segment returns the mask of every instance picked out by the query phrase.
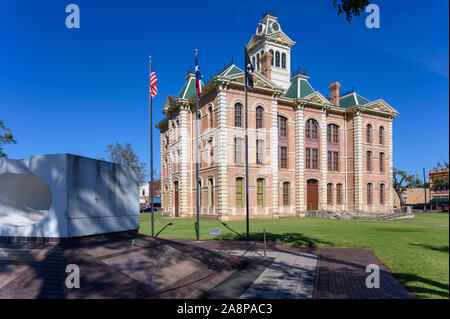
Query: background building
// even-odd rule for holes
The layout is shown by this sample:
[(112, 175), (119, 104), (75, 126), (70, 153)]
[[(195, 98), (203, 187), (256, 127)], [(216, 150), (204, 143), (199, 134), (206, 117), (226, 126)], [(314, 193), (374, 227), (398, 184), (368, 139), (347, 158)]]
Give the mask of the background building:
[(449, 171), (447, 168), (443, 168), (443, 169), (431, 171), (429, 172), (430, 188), (430, 194), (431, 198), (430, 201), (433, 210), (441, 210), (446, 207), (446, 210), (448, 210), (449, 202)]
[[(291, 47), (296, 44), (282, 30), (275, 16), (265, 15), (247, 46), (256, 69), (254, 75), (255, 88), (248, 93), (249, 161), (249, 201), (251, 218), (260, 218), (302, 215), (309, 210), (384, 213), (391, 212), (394, 205), (392, 182), (392, 121), (399, 113), (381, 99), (370, 101), (353, 91), (340, 94), (340, 83), (334, 82), (329, 87), (329, 98), (312, 88), (305, 71), (290, 72)], [(199, 140), (200, 158), (200, 204), (202, 217), (225, 219), (239, 219), (245, 217), (245, 191), (244, 72), (231, 62), (203, 85), (203, 94), (199, 102), (200, 136)], [(162, 206), (163, 212), (178, 217), (190, 217), (196, 214), (195, 145), (195, 75), (187, 74), (183, 88), (177, 96), (169, 95), (162, 110), (166, 117), (156, 126), (160, 129)]]
[[(139, 188), (139, 197), (140, 205), (141, 209), (150, 208), (150, 187), (151, 183), (150, 181), (148, 182), (140, 185)], [(160, 181), (155, 181), (154, 184), (153, 190), (154, 204), (154, 208), (158, 210), (161, 208), (161, 192)]]

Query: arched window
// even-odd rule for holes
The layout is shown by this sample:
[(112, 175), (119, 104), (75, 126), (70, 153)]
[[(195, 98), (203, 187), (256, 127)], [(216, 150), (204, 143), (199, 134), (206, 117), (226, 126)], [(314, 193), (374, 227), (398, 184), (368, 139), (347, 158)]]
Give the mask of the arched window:
[(257, 54), (256, 59), (257, 63), (256, 61), (257, 65), (257, 70), (260, 70), (260, 56), (261, 55)]
[(384, 205), (385, 203), (385, 184), (381, 183), (383, 184), (380, 184), (379, 193), (380, 191), (380, 204)]
[(213, 126), (213, 112), (212, 107), (209, 107), (209, 114), (210, 128), (214, 127)]
[(274, 64), (274, 52), (271, 48), (269, 51), (270, 52), (272, 56), (271, 63), (272, 67)]
[(256, 129), (260, 129), (263, 128), (263, 123), (264, 109), (262, 107), (258, 106), (256, 109)]
[(276, 67), (280, 67), (280, 55), (279, 51), (276, 51), (275, 56), (275, 65)]
[(385, 166), (384, 161), (385, 163), (384, 158), (384, 153), (381, 152), (379, 155), (379, 170), (380, 172), (384, 172), (384, 164)]
[(371, 151), (367, 151), (366, 156), (366, 162), (367, 166), (366, 168), (368, 172), (371, 172), (372, 170), (372, 153)]
[(333, 184), (329, 183), (327, 185), (327, 203), (328, 205), (332, 205), (333, 203), (333, 196), (332, 192)]
[(368, 143), (372, 143), (372, 127), (369, 123), (366, 127), (366, 142)]
[(284, 69), (286, 69), (286, 55), (287, 54), (283, 53), (281, 55), (281, 67)]
[(289, 193), (290, 183), (288, 182), (283, 182), (282, 187), (282, 192), (283, 206), (289, 206)]
[(265, 195), (264, 197), (265, 189), (265, 180), (261, 178), (257, 179), (257, 206), (264, 206), (265, 204)]
[(342, 203), (342, 184), (338, 183), (336, 186), (336, 204), (341, 205)]
[(255, 61), (255, 57), (252, 57), (252, 62), (254, 68), (256, 66)]
[(313, 119), (309, 119), (306, 123), (306, 138), (309, 139), (317, 140), (318, 136), (318, 126), (317, 121), (316, 121)]
[(242, 127), (242, 105), (240, 103), (236, 103), (234, 108), (234, 112), (235, 126), (238, 127)]
[(260, 139), (257, 139), (256, 142), (256, 164), (263, 164), (264, 156), (264, 141)]
[(213, 178), (209, 178), (208, 181), (208, 199), (209, 207), (213, 208), (212, 207), (214, 206), (214, 201), (213, 182)]
[(142, 192), (142, 196), (145, 196), (145, 189), (143, 189)]
[(368, 183), (367, 186), (367, 204), (370, 205), (373, 203), (373, 187), (372, 183)]
[(328, 124), (327, 127), (327, 142), (330, 143), (338, 144), (339, 140), (339, 126), (338, 126), (335, 124)]
[(279, 122), (279, 136), (282, 137), (287, 137), (287, 118), (286, 118), (282, 116), (278, 116)]
[(384, 144), (384, 128), (382, 125), (379, 130), (379, 144)]
[(236, 206), (241, 207), (243, 206), (244, 202), (244, 178), (240, 177), (239, 177), (237, 178), (236, 179), (236, 188), (235, 192), (236, 202)]

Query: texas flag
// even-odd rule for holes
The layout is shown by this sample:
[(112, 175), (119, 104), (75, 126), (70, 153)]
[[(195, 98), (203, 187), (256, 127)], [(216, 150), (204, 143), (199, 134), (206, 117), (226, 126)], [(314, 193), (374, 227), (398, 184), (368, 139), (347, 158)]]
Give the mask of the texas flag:
[(201, 81), (202, 75), (201, 77), (200, 69), (198, 63), (198, 55), (196, 50), (195, 57), (195, 69), (196, 85), (197, 89), (198, 99), (200, 99), (202, 91), (201, 85)]

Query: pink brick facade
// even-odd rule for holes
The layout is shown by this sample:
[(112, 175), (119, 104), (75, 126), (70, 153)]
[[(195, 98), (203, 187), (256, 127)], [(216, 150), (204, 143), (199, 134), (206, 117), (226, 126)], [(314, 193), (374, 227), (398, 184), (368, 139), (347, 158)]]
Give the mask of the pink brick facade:
[[(261, 22), (266, 27), (256, 29), (262, 34), (253, 36), (248, 46), (250, 54), (257, 60), (266, 61), (267, 57), (264, 52), (270, 52), (269, 58), (281, 56), (281, 62), (275, 59), (271, 66), (266, 63), (254, 74), (255, 88), (248, 93), (249, 205), (251, 218), (261, 218), (287, 216), (302, 216), (309, 210), (344, 212), (389, 213), (393, 208), (392, 171), (392, 120), (399, 114), (383, 100), (369, 101), (353, 92), (336, 99), (328, 99), (310, 86), (307, 75), (296, 75), (283, 80), (282, 76), (288, 67), (285, 60), (290, 61), (290, 48), (294, 43), (282, 31), (261, 33), (278, 21), (275, 17), (267, 16)], [(245, 218), (245, 174), (244, 85), (242, 70), (231, 64), (212, 78), (204, 85), (203, 94), (199, 102), (199, 149), (200, 213), (202, 218), (237, 219)], [(195, 97), (192, 92), (193, 74), (186, 76), (186, 85), (178, 96), (169, 96), (164, 107), (165, 119), (157, 125), (161, 133), (161, 182), (162, 212), (172, 216), (189, 217), (196, 215), (196, 192)], [(288, 88), (285, 84), (286, 80), (291, 84)], [(280, 46), (281, 55), (275, 45)]]

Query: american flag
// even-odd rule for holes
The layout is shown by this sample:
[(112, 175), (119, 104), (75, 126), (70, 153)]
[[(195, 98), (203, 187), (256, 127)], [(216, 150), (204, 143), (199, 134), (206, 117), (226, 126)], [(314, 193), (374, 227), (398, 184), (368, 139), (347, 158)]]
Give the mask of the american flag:
[(198, 55), (196, 51), (195, 58), (195, 69), (196, 85), (197, 89), (198, 99), (200, 99), (202, 91), (201, 83), (201, 79), (202, 77), (200, 73), (200, 69), (198, 63)]
[(158, 92), (157, 87), (158, 80), (154, 71), (153, 72), (153, 68), (151, 65), (150, 80), (150, 95), (152, 99)]

